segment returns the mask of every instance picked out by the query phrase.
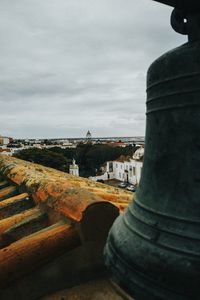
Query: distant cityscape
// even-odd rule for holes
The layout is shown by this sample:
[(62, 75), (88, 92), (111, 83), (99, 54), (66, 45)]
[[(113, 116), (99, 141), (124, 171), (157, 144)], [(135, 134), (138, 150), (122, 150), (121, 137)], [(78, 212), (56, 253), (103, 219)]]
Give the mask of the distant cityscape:
[[(61, 170), (75, 176), (79, 176), (86, 177), (92, 180), (127, 189), (134, 192), (140, 180), (143, 165), (144, 147), (144, 136), (124, 137), (93, 137), (90, 131), (88, 130), (84, 138), (73, 138), (25, 139), (17, 139), (10, 137), (0, 136), (0, 155), (15, 156), (19, 158), (42, 164), (51, 167)], [(55, 157), (56, 153), (63, 157)], [(91, 146), (93, 149), (93, 154), (91, 154)]]
[(64, 149), (67, 148), (75, 148), (81, 143), (87, 143), (89, 140), (93, 144), (106, 144), (114, 147), (116, 146), (121, 147), (125, 147), (129, 145), (144, 145), (144, 136), (124, 137), (92, 137), (92, 136), (89, 130), (85, 137), (65, 138), (47, 138), (35, 139), (31, 138), (21, 139), (16, 139), (12, 137), (2, 136), (0, 134), (0, 154), (8, 155), (12, 155), (24, 149), (34, 148), (38, 148), (42, 149), (45, 148), (49, 149), (56, 146)]

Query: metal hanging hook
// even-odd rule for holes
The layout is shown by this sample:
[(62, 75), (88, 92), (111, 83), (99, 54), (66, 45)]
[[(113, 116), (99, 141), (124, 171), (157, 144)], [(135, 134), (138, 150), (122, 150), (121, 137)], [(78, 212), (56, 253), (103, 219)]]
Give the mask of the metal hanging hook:
[(175, 8), (172, 12), (171, 17), (171, 25), (173, 29), (177, 32), (181, 34), (186, 35), (188, 34), (187, 25), (187, 19), (184, 13), (180, 10)]

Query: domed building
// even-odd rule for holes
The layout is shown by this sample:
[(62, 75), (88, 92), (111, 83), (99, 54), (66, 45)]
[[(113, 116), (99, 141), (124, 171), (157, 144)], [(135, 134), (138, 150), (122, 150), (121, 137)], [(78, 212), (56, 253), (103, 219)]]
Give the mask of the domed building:
[(89, 141), (92, 139), (92, 136), (90, 131), (88, 129), (86, 136), (86, 140)]

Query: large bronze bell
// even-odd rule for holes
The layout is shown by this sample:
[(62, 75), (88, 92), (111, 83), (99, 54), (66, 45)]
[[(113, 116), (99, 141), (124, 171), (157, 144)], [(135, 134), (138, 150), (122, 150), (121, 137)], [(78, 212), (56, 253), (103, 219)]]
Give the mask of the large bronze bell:
[[(137, 300), (200, 300), (200, 11), (197, 6), (194, 11), (185, 0), (184, 11), (179, 7), (173, 11), (171, 24), (176, 31), (189, 35), (189, 42), (163, 55), (150, 66), (147, 77), (147, 119), (144, 163), (141, 181), (134, 200), (129, 206), (125, 213), (116, 220), (110, 231), (105, 250), (105, 260), (118, 284)], [(173, 3), (181, 3), (181, 1), (169, 0)], [(167, 3), (167, 0), (157, 1)]]

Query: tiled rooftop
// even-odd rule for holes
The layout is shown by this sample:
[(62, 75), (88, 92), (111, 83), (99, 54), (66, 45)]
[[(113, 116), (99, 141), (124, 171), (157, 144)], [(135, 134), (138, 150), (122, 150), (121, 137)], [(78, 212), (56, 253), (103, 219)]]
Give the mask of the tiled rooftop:
[[(132, 198), (133, 193), (78, 177), (74, 177), (65, 173), (11, 157), (1, 156), (0, 161), (0, 279), (1, 299), (37, 299), (63, 289), (71, 289), (95, 279), (102, 284), (100, 280), (109, 276), (103, 262), (103, 249), (109, 229), (119, 213), (123, 212)], [(107, 293), (113, 293), (112, 299), (118, 299), (116, 289), (111, 288), (106, 278)], [(86, 295), (82, 299), (89, 299)]]

